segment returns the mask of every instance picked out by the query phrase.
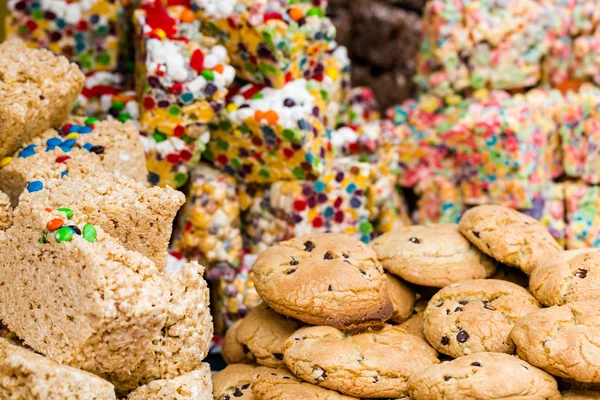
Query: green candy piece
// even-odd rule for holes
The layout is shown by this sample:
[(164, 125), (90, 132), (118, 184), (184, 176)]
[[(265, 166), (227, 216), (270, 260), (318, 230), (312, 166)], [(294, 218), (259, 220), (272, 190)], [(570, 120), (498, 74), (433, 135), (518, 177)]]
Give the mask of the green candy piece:
[(171, 105), (168, 110), (169, 114), (176, 117), (177, 116), (179, 116), (181, 112), (181, 108), (179, 106), (175, 105)]
[(58, 208), (58, 211), (63, 212), (64, 212), (68, 220), (72, 218), (74, 214), (72, 210), (68, 208)]
[(123, 109), (124, 107), (124, 103), (120, 101), (115, 101), (112, 103), (112, 107), (117, 110), (119, 111)]
[(97, 119), (99, 118), (89, 117), (91, 118), (87, 118), (84, 122), (85, 125), (91, 125), (100, 120)]
[(309, 9), (307, 13), (306, 12), (306, 17), (315, 16), (322, 17), (320, 18), (324, 17), (324, 13), (322, 9), (320, 8), (314, 7), (310, 9)]
[[(84, 239), (91, 243), (95, 242), (97, 236), (97, 232), (95, 227), (94, 226), (89, 224), (85, 224), (82, 231), (82, 235)], [(72, 235), (72, 231), (68, 228), (71, 232), (71, 237)], [(60, 228), (63, 229), (65, 228)]]
[(57, 242), (67, 242), (72, 240), (73, 236), (74, 233), (72, 229), (68, 227), (63, 227), (61, 228), (55, 232), (55, 238)]
[(203, 70), (202, 72), (202, 76), (208, 81), (210, 81), (214, 80), (214, 72), (210, 70)]

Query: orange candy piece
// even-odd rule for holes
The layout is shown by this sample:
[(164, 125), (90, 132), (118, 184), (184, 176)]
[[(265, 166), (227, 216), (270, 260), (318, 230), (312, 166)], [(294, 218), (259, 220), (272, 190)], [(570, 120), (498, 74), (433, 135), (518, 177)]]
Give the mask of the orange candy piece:
[(183, 10), (180, 16), (180, 20), (183, 22), (190, 23), (194, 21), (195, 19), (195, 15), (193, 11), (191, 9), (187, 8)]
[(265, 114), (265, 118), (270, 125), (273, 125), (277, 123), (279, 118), (277, 113), (275, 111), (271, 110), (270, 110)]
[(222, 74), (224, 70), (224, 66), (221, 64), (216, 65), (213, 69), (216, 72)]
[(295, 21), (297, 21), (304, 17), (304, 13), (298, 8), (293, 8), (289, 10), (289, 14), (291, 18)]
[(261, 120), (265, 118), (265, 113), (259, 110), (257, 110), (254, 116), (255, 120), (260, 122)]
[(58, 218), (54, 219), (52, 219), (52, 220), (48, 222), (46, 226), (48, 230), (52, 231), (56, 231), (57, 230), (64, 226), (64, 222), (62, 219)]
[(562, 94), (566, 94), (570, 91), (578, 91), (581, 86), (582, 86), (584, 82), (580, 80), (572, 79), (574, 80), (568, 80), (554, 85), (554, 88), (558, 89)]

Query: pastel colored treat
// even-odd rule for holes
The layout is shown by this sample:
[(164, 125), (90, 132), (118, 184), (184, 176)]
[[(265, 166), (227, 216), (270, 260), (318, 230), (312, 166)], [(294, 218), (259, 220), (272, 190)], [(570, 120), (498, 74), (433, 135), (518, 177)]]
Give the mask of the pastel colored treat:
[(260, 371), (251, 386), (252, 393), (255, 400), (292, 400), (300, 398), (308, 398), (318, 400), (352, 400), (356, 397), (347, 396), (335, 391), (330, 390), (308, 383), (298, 379), (288, 370), (284, 368), (278, 369), (274, 369), (262, 367)]
[(303, 0), (297, 1), (276, 1), (268, 0), (256, 2), (241, 0), (228, 0), (221, 2), (209, 0), (192, 0), (198, 9), (198, 17), (203, 23), (203, 32), (209, 36), (217, 38), (231, 56), (239, 78), (257, 84), (281, 88), (290, 81), (322, 73), (325, 54), (335, 42), (335, 28), (329, 18), (325, 17), (326, 1)]
[(376, 253), (379, 260), (387, 271), (396, 275), (412, 283), (425, 286), (444, 287), (452, 283), (467, 279), (484, 279), (494, 274), (496, 270), (496, 262), (480, 251), (461, 235), (456, 224), (439, 224), (427, 226), (410, 226), (382, 235), (374, 241), (372, 246)]
[(565, 247), (566, 237), (566, 230), (567, 226), (566, 219), (566, 211), (565, 184), (559, 183), (548, 182), (545, 186), (541, 193), (533, 198), (533, 207), (527, 210), (520, 211), (533, 217), (541, 222), (555, 239), (561, 247)]
[(227, 104), (226, 111), (218, 123), (210, 125), (211, 140), (203, 157), (243, 182), (267, 183), (283, 180), (305, 179), (316, 180), (323, 171), (332, 154), (330, 139), (319, 116), (325, 109), (325, 101), (322, 96), (320, 83), (314, 80), (299, 79), (290, 82), (280, 89), (265, 88), (261, 86), (247, 85), (239, 89)]
[(322, 63), (324, 65), (315, 67), (315, 72), (310, 78), (320, 83), (321, 89), (321, 96), (326, 104), (324, 112), (321, 115), (324, 125), (329, 129), (334, 129), (338, 126), (340, 116), (348, 106), (351, 99), (350, 95), (351, 79), (350, 75), (351, 63), (346, 47), (335, 44), (326, 54)]
[(46, 179), (68, 177), (82, 177), (97, 172), (108, 172), (116, 177), (125, 176), (146, 183), (147, 175), (145, 158), (137, 129), (133, 125), (112, 121), (100, 121), (94, 118), (85, 118), (71, 117), (59, 130), (49, 129), (28, 143), (24, 143), (13, 156), (0, 165), (0, 189), (10, 196), (12, 204), (16, 204), (19, 196), (32, 181), (42, 182)]
[(263, 303), (250, 311), (247, 316), (243, 318), (235, 333), (235, 342), (241, 345), (247, 359), (254, 363), (265, 366), (275, 368), (283, 366), (283, 354), (285, 341), (297, 330), (301, 327), (301, 323), (278, 314)]
[(200, 368), (171, 379), (156, 380), (138, 388), (127, 396), (127, 400), (183, 400), (187, 399), (202, 400), (213, 400), (212, 390), (213, 392), (210, 368), (209, 364), (203, 363)]
[(207, 274), (207, 278), (215, 282), (214, 286), (215, 288), (212, 292), (212, 305), (214, 313), (215, 327), (216, 334), (223, 334), (228, 327), (238, 320), (242, 318), (252, 309), (260, 304), (261, 300), (256, 290), (252, 268), (256, 255), (251, 254), (247, 254), (242, 257), (242, 262), (236, 269), (230, 266), (222, 263), (215, 265)]
[(564, 185), (565, 190), (566, 208), (566, 219), (567, 223), (566, 232), (566, 247), (569, 249), (579, 249), (589, 247), (600, 247), (600, 229), (598, 228), (600, 221), (597, 211), (600, 204), (600, 188), (596, 186), (589, 186), (583, 183), (573, 182), (569, 182)]
[(524, 288), (510, 282), (490, 279), (484, 280), (475, 279), (458, 282), (442, 289), (432, 297), (424, 313), (424, 333), (429, 343), (438, 351), (455, 358), (482, 351), (514, 353), (514, 346), (508, 339), (509, 333), (518, 320), (528, 314), (539, 310), (540, 306), (534, 297)]
[(415, 187), (415, 193), (418, 198), (415, 213), (415, 217), (416, 223), (423, 225), (432, 224), (454, 224), (458, 223), (465, 207), (460, 188), (449, 179), (442, 176), (435, 176), (428, 179), (421, 180)]
[(243, 319), (241, 319), (233, 323), (227, 330), (224, 337), (221, 348), (221, 355), (223, 359), (228, 365), (239, 364), (246, 364), (250, 363), (250, 359), (246, 355), (244, 351), (245, 350), (241, 343), (237, 339), (237, 331)]
[(513, 356), (501, 353), (487, 352), (481, 352), (436, 365), (429, 366), (413, 375), (409, 382), (409, 392), (412, 399), (417, 400), (432, 400), (441, 398), (451, 400), (455, 400), (467, 398), (476, 399), (513, 399), (532, 400), (537, 399), (558, 400), (562, 398), (558, 389), (556, 380), (552, 376)]
[(421, 89), (439, 96), (448, 96), (481, 88), (504, 89), (528, 88), (536, 85), (542, 78), (542, 69), (543, 57), (548, 54), (563, 27), (564, 20), (555, 6), (533, 1), (511, 1), (501, 5), (494, 3), (479, 3), (474, 5), (466, 1), (436, 0), (427, 4), (424, 11), (423, 28), (423, 41), (418, 56), (416, 81)]
[(598, 286), (598, 271), (600, 271), (600, 250), (594, 249), (581, 249), (564, 251), (553, 257), (545, 259), (531, 274), (529, 287), (534, 296), (545, 306), (562, 305), (573, 302), (587, 300), (597, 300)]
[(76, 65), (68, 62), (67, 58), (55, 56), (47, 50), (37, 49), (29, 49), (21, 40), (10, 40), (0, 44), (0, 132), (2, 132), (2, 140), (0, 146), (0, 167), (11, 161), (9, 157), (23, 144), (30, 141), (50, 128), (60, 126), (66, 118), (77, 95), (83, 86), (84, 76)]
[(226, 49), (222, 46), (216, 45), (214, 39), (203, 36), (200, 32), (200, 23), (195, 17), (191, 9), (184, 6), (169, 6), (165, 8), (160, 0), (146, 0), (134, 14), (137, 41), (139, 48), (136, 73), (136, 89), (140, 103), (140, 123), (143, 131), (157, 143), (150, 153), (148, 167), (151, 174), (150, 181), (154, 184), (180, 187), (187, 181), (189, 168), (197, 163), (207, 143), (207, 125), (215, 120), (215, 115), (223, 109), (228, 86), (233, 82), (235, 71), (230, 65)]
[(458, 230), (472, 243), (483, 252), (506, 265), (519, 268), (528, 275), (539, 265), (543, 258), (557, 254), (561, 249), (557, 242), (542, 224), (533, 218), (514, 210), (505, 207), (492, 205), (485, 205), (472, 208), (466, 212), (461, 219)]
[(600, 383), (600, 362), (596, 354), (596, 346), (600, 331), (598, 324), (598, 313), (597, 300), (587, 301), (574, 302), (561, 306), (555, 306), (534, 312), (520, 319), (511, 332), (510, 338), (516, 346), (518, 356), (535, 366), (559, 377), (567, 378), (586, 383)]
[(427, 300), (423, 299), (419, 299), (416, 303), (411, 316), (405, 321), (398, 326), (403, 329), (408, 333), (412, 334), (426, 341), (426, 338), (423, 331), (424, 329), (424, 318), (423, 313), (427, 306)]
[(157, 268), (163, 271), (167, 262), (167, 249), (171, 235), (173, 221), (179, 209), (185, 200), (183, 194), (170, 188), (147, 188), (143, 184), (124, 177), (114, 178), (106, 172), (79, 178), (47, 179), (44, 185), (45, 190), (29, 194), (31, 199), (45, 199), (47, 207), (60, 209), (63, 216), (78, 223), (80, 218), (84, 216), (84, 221), (100, 227), (108, 234), (118, 239), (121, 244), (129, 250), (139, 252), (154, 262)]
[(1, 373), (0, 396), (9, 399), (28, 399), (35, 400), (67, 398), (75, 398), (83, 400), (116, 400), (114, 388), (110, 383), (92, 374), (67, 366), (62, 365), (17, 345), (3, 337), (0, 341), (0, 363)]
[(240, 265), (242, 254), (242, 238), (240, 230), (240, 207), (236, 189), (236, 182), (232, 177), (205, 164), (200, 164), (192, 169), (190, 173), (190, 183), (188, 188), (187, 201), (179, 218), (173, 248), (191, 260), (196, 260), (202, 264), (211, 266), (220, 262), (225, 262), (234, 267)]
[[(423, 340), (397, 327), (388, 326), (380, 331), (349, 336), (332, 327), (319, 326), (303, 328), (294, 333), (285, 344), (284, 360), (287, 367), (298, 377), (310, 383), (356, 397), (398, 398), (406, 395), (408, 387), (407, 382), (412, 374), (430, 365), (439, 363), (436, 352)], [(346, 361), (340, 363), (340, 359)]]
[(388, 282), (388, 292), (393, 305), (393, 313), (388, 322), (395, 324), (400, 324), (406, 320), (412, 315), (416, 299), (415, 294), (408, 285), (392, 275), (386, 274)]
[(21, 0), (8, 0), (8, 6), (9, 14), (6, 20), (6, 32), (8, 37), (20, 37), (32, 47), (48, 48), (52, 53), (63, 55), (78, 63), (85, 72), (104, 71), (113, 71), (117, 69), (120, 56), (120, 49), (119, 42), (124, 38), (126, 22), (125, 17), (125, 9), (121, 1), (111, 0), (94, 0), (83, 2), (71, 2), (67, 0), (57, 0), (49, 2), (32, 2)]
[(5, 230), (9, 228), (12, 224), (13, 214), (13, 210), (10, 202), (10, 198), (4, 193), (0, 191), (0, 230)]
[[(254, 279), (257, 292), (266, 304), (275, 311), (309, 324), (334, 326), (347, 331), (361, 331), (383, 327), (383, 322), (391, 316), (393, 307), (388, 294), (386, 278), (373, 250), (358, 240), (346, 235), (331, 234), (313, 234), (283, 242), (262, 252), (253, 265)], [(347, 292), (353, 292), (352, 296), (347, 296)]]
[(48, 188), (38, 192), (24, 193), (14, 213), (13, 225), (7, 231), (0, 231), (0, 277), (6, 283), (0, 297), (0, 313), (5, 324), (31, 348), (57, 362), (86, 370), (97, 374), (116, 373), (129, 374), (141, 361), (146, 351), (165, 326), (169, 293), (162, 285), (157, 267), (152, 261), (138, 253), (126, 250), (116, 238), (112, 238), (99, 227), (86, 222), (85, 214), (76, 214), (58, 208), (51, 202)]

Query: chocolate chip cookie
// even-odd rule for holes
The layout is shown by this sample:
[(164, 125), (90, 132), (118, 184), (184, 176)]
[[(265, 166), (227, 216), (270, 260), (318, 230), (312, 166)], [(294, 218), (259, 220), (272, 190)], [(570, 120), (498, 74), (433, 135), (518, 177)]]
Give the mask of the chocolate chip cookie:
[(529, 313), (539, 310), (540, 306), (533, 296), (524, 288), (509, 282), (489, 279), (491, 280), (471, 280), (455, 283), (439, 291), (429, 302), (424, 314), (424, 333), (429, 343), (440, 352), (455, 358), (478, 352), (491, 352), (514, 353), (514, 346), (508, 339), (511, 329), (518, 320)]
[(581, 301), (539, 310), (520, 319), (511, 332), (510, 337), (515, 344), (519, 357), (540, 368), (556, 376), (573, 379), (579, 382), (600, 383), (600, 317), (600, 308), (597, 301)]
[(424, 320), (423, 314), (427, 306), (428, 301), (424, 299), (419, 299), (416, 303), (412, 314), (410, 318), (398, 326), (405, 330), (409, 333), (414, 335), (424, 340), (426, 340), (423, 330)]
[(347, 331), (362, 331), (370, 329), (380, 329), (391, 315), (393, 308), (388, 292), (385, 274), (372, 249), (358, 240), (342, 234), (317, 234), (282, 242), (262, 252), (254, 263), (253, 268), (256, 290), (266, 304), (278, 313), (294, 318), (311, 325), (328, 325)]
[(285, 345), (284, 358), (285, 364), (297, 377), (311, 383), (352, 396), (361, 397), (375, 397), (396, 398), (406, 394), (408, 378), (417, 371), (431, 364), (439, 363), (437, 352), (422, 340), (400, 328), (388, 325), (381, 331), (348, 336), (339, 330), (331, 327), (308, 327), (300, 329), (289, 338)]
[(356, 400), (354, 397), (346, 396), (334, 391), (328, 390), (321, 387), (304, 382), (298, 379), (286, 369), (273, 369), (262, 367), (261, 373), (256, 378), (251, 387), (255, 400), (296, 400), (300, 399), (323, 400)]
[(288, 318), (278, 314), (263, 303), (249, 312), (246, 317), (242, 319), (236, 333), (236, 342), (242, 346), (244, 353), (248, 359), (260, 365), (276, 368), (283, 365), (283, 347), (287, 339), (296, 331), (301, 327), (301, 323), (296, 320)]
[(409, 392), (413, 400), (434, 400), (495, 399), (543, 400), (560, 400), (561, 396), (558, 390), (556, 380), (549, 374), (511, 355), (500, 353), (492, 353), (482, 352), (459, 358), (455, 360), (427, 367), (412, 376), (409, 382)]
[(412, 314), (416, 299), (415, 293), (411, 289), (409, 286), (391, 274), (386, 274), (388, 285), (388, 291), (393, 307), (393, 313), (388, 322), (395, 324), (399, 324), (407, 320)]
[(216, 373), (212, 376), (213, 390), (213, 394), (214, 400), (231, 400), (235, 399), (246, 400), (252, 400), (254, 397), (250, 388), (251, 384), (264, 368), (246, 364), (233, 364), (228, 366), (223, 370)]
[(554, 256), (544, 259), (531, 274), (529, 287), (534, 296), (545, 306), (562, 305), (572, 302), (587, 300), (600, 300), (600, 249), (580, 249), (561, 252)]
[(560, 246), (544, 226), (536, 219), (506, 207), (495, 205), (483, 205), (472, 208), (464, 213), (459, 224), (460, 232), (484, 253), (509, 266), (518, 268), (529, 275), (544, 257), (552, 255), (562, 250)]
[(246, 355), (242, 346), (237, 340), (236, 336), (241, 320), (237, 320), (227, 331), (222, 345), (221, 352), (222, 357), (227, 364), (250, 363), (251, 361)]
[(439, 224), (428, 226), (415, 225), (407, 227), (382, 235), (373, 242), (372, 246), (375, 250), (378, 258), (386, 270), (414, 284), (440, 288), (461, 280), (486, 278), (492, 275), (496, 269), (496, 262), (481, 252), (474, 246), (460, 233), (456, 224)]

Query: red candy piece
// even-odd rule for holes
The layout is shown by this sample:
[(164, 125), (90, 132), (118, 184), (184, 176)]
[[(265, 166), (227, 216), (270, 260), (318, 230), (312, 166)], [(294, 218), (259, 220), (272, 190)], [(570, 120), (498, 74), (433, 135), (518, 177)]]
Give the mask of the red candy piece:
[(283, 18), (282, 14), (281, 14), (277, 12), (268, 12), (264, 14), (264, 22), (266, 22), (270, 20), (282, 20)]
[(155, 102), (153, 98), (149, 97), (145, 97), (143, 103), (145, 109), (150, 109), (154, 108), (156, 103)]
[(56, 163), (63, 163), (71, 158), (72, 157), (64, 155), (56, 158)]
[(294, 154), (294, 152), (293, 150), (288, 148), (284, 148), (283, 151), (284, 156), (288, 159), (292, 158)]
[(77, 29), (82, 32), (86, 32), (89, 28), (87, 21), (83, 20), (80, 20), (77, 24)]
[(116, 95), (121, 93), (122, 89), (117, 88), (109, 86), (97, 85), (90, 88), (85, 87), (82, 91), (82, 95), (87, 98), (99, 97), (107, 94), (112, 95)]
[(62, 133), (67, 134), (68, 134), (70, 129), (71, 129), (72, 125), (73, 124), (68, 124), (64, 126), (61, 129)]
[(249, 99), (253, 97), (254, 95), (258, 93), (263, 89), (266, 87), (263, 85), (254, 85), (249, 88), (249, 89), (242, 93), (242, 95), (245, 99)]
[(192, 55), (190, 62), (190, 66), (195, 70), (199, 72), (203, 71), (204, 63), (204, 55), (200, 49), (196, 49)]
[(323, 221), (322, 217), (318, 216), (316, 217), (315, 217), (312, 223), (313, 227), (315, 228), (319, 228), (323, 226)]
[(185, 133), (185, 129), (183, 126), (179, 125), (174, 128), (174, 136), (177, 137), (182, 137)]
[(183, 89), (183, 87), (181, 83), (174, 83), (170, 89), (171, 93), (176, 94), (181, 94)]
[(26, 27), (30, 32), (34, 31), (37, 27), (37, 23), (36, 22), (32, 20), (28, 20), (26, 23)]
[(142, 9), (146, 12), (146, 22), (153, 30), (158, 29), (162, 29), (168, 38), (172, 38), (176, 33), (176, 20), (169, 16), (161, 0), (156, 0), (154, 1), (149, 1), (142, 5)]
[(228, 160), (227, 156), (220, 154), (217, 158), (216, 160), (219, 164), (223, 165), (227, 165), (228, 161)]
[(190, 0), (168, 0), (167, 2), (167, 6), (180, 6), (191, 7), (190, 2)]
[(295, 200), (293, 206), (295, 211), (300, 212), (305, 210), (306, 209), (307, 203), (303, 200)]
[(184, 149), (180, 153), (180, 158), (184, 161), (188, 161), (192, 158), (193, 154), (189, 151)]
[(180, 159), (179, 155), (174, 153), (170, 153), (172, 154), (167, 155), (166, 159), (169, 163), (174, 165), (179, 163)]

